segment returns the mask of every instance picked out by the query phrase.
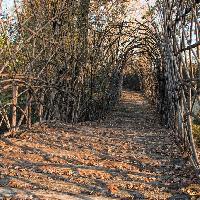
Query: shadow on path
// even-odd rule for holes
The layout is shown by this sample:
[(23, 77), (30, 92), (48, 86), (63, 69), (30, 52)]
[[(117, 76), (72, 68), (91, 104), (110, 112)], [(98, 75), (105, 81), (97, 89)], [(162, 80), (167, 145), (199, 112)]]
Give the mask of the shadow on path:
[(58, 199), (97, 199), (101, 200), (111, 198), (128, 200), (129, 199), (191, 199), (187, 193), (189, 184), (199, 186), (191, 169), (188, 160), (182, 156), (172, 139), (170, 131), (159, 125), (159, 117), (154, 110), (139, 93), (128, 92), (124, 92), (121, 102), (105, 120), (101, 122), (87, 122), (78, 124), (73, 127), (69, 125), (57, 122), (34, 127), (30, 130), (22, 133), (14, 138), (0, 138), (0, 194), (6, 196), (16, 196), (18, 195), (30, 197), (31, 195), (36, 199), (50, 199), (54, 197)]

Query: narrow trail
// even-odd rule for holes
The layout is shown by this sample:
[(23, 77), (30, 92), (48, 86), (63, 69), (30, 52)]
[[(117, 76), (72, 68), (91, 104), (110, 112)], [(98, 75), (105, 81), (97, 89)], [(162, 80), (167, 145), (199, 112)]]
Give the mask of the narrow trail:
[(67, 199), (71, 200), (82, 199), (86, 200), (131, 199), (150, 199), (154, 200), (169, 199), (191, 199), (191, 194), (196, 200), (200, 195), (200, 187), (187, 159), (182, 156), (173, 140), (170, 131), (159, 125), (159, 118), (154, 110), (145, 100), (141, 94), (127, 91), (123, 93), (122, 101), (111, 114), (104, 120), (100, 122), (92, 122), (80, 123), (74, 127), (57, 122), (49, 124), (44, 124), (40, 126), (36, 125), (29, 131), (23, 132), (12, 138), (0, 137), (0, 199), (6, 196), (15, 199), (52, 199)]

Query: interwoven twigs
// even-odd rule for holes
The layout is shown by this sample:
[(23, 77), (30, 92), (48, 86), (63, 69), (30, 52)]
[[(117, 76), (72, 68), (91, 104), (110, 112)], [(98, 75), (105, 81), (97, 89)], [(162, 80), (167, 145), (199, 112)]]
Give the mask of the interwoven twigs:
[(146, 84), (146, 92), (150, 90), (150, 85), (155, 85), (154, 89), (156, 92), (148, 93), (152, 95), (152, 97), (158, 105), (159, 110), (166, 125), (173, 128), (175, 134), (179, 145), (183, 145), (183, 149), (188, 153), (195, 168), (199, 171), (199, 163), (192, 131), (193, 117), (200, 117), (194, 114), (194, 108), (199, 106), (199, 112), (200, 108), (199, 99), (200, 95), (199, 90), (200, 72), (200, 56), (199, 48), (200, 44), (199, 25), (199, 4), (189, 0), (185, 2), (175, 0), (170, 2), (168, 1), (158, 2), (157, 7), (157, 12), (156, 14), (157, 18), (152, 17), (152, 21), (149, 24), (149, 26), (139, 23), (140, 25), (139, 29), (141, 33), (141, 38), (143, 45), (143, 52), (146, 52), (145, 56), (149, 59), (150, 63), (149, 71), (153, 71), (151, 76), (155, 75), (156, 79), (151, 83)]
[[(193, 96), (192, 95), (192, 89), (191, 85), (195, 86), (192, 88), (196, 90), (197, 82), (193, 81), (193, 84), (191, 81), (194, 77), (194, 68), (192, 64), (196, 62), (199, 66), (199, 59), (197, 54), (194, 49), (198, 47), (199, 41), (193, 42), (193, 24), (194, 19), (193, 10), (192, 10), (186, 14), (181, 12), (188, 8), (181, 4), (180, 8), (177, 12), (180, 17), (178, 17), (179, 23), (175, 24), (174, 32), (168, 28), (171, 22), (167, 20), (167, 15), (163, 10), (165, 17), (165, 22), (164, 26), (167, 33), (165, 33), (166, 42), (170, 45), (168, 54), (172, 55), (168, 58), (171, 60), (172, 66), (169, 65), (168, 71), (169, 75), (172, 71), (173, 74), (173, 67), (175, 67), (175, 74), (172, 75), (172, 79), (168, 81), (168, 84), (171, 85), (172, 90), (177, 88), (177, 83), (180, 82), (183, 84), (178, 88), (181, 92), (181, 96), (176, 95), (183, 100), (182, 103), (177, 105), (177, 100), (172, 99), (168, 93), (168, 100), (172, 106), (174, 103), (176, 107), (169, 110), (172, 113), (175, 113), (175, 115), (182, 116), (179, 120), (183, 125), (183, 129), (178, 131), (182, 131), (183, 138), (186, 142), (188, 148), (190, 152), (192, 160), (195, 166), (198, 167), (198, 160), (196, 150), (192, 133), (192, 120), (191, 118), (192, 108), (191, 104)], [(186, 83), (182, 82), (184, 78), (190, 80)], [(177, 109), (178, 106), (181, 106), (182, 109)], [(170, 118), (169, 121), (173, 126), (173, 121), (170, 122)], [(165, 11), (169, 8), (165, 7)], [(186, 34), (186, 29), (188, 30)], [(189, 26), (189, 28), (185, 28)], [(172, 120), (173, 114), (171, 118)]]
[[(108, 20), (106, 16), (115, 4), (104, 4), (105, 11), (104, 16), (101, 12), (102, 6), (100, 2), (95, 4), (93, 12), (89, 14), (89, 5), (95, 3), (88, 0), (72, 1), (64, 1), (58, 0), (56, 4), (50, 0), (44, 1), (23, 1), (23, 10), (16, 9), (17, 19), (15, 23), (16, 38), (5, 38), (0, 54), (4, 59), (0, 60), (0, 89), (5, 92), (13, 86), (12, 81), (17, 82), (20, 91), (17, 97), (24, 105), (19, 105), (11, 99), (6, 103), (1, 104), (1, 114), (0, 125), (7, 124), (7, 129), (11, 129), (14, 123), (16, 129), (26, 123), (29, 128), (31, 121), (54, 120), (61, 120), (65, 122), (77, 122), (81, 120), (87, 120), (96, 119), (113, 106), (119, 98), (122, 84), (122, 73), (127, 61), (132, 59), (141, 80), (144, 91), (157, 105), (163, 121), (167, 126), (173, 128), (177, 140), (190, 157), (196, 169), (199, 169), (198, 157), (192, 132), (193, 118), (198, 116), (195, 109), (199, 106), (200, 98), (200, 44), (199, 5), (197, 1), (190, 0), (182, 1), (177, 0), (157, 2), (155, 9), (155, 15), (151, 13), (146, 23), (136, 22), (129, 23), (118, 16)], [(19, 112), (20, 116), (16, 117), (17, 123), (11, 122), (7, 103), (11, 106), (14, 113)], [(6, 21), (1, 23), (1, 29), (5, 35), (9, 35), (8, 28), (10, 24)], [(33, 111), (37, 112), (37, 119), (33, 119)], [(121, 5), (116, 2), (117, 7)]]
[[(24, 124), (24, 120), (30, 119), (30, 108), (33, 110), (38, 110), (40, 121), (45, 120), (52, 120), (56, 119), (68, 122), (76, 122), (80, 120), (86, 120), (95, 119), (102, 115), (102, 112), (106, 112), (116, 102), (119, 95), (122, 82), (122, 72), (128, 52), (133, 50), (135, 46), (131, 45), (130, 38), (134, 29), (135, 23), (125, 23), (123, 18), (121, 19), (114, 17), (106, 24), (102, 24), (102, 11), (98, 10), (102, 6), (100, 2), (96, 3), (88, 0), (74, 1), (62, 1), (58, 0), (56, 4), (50, 0), (44, 2), (40, 1), (22, 1), (23, 5), (22, 9), (18, 9), (16, 4), (16, 15), (17, 19), (15, 23), (17, 35), (15, 42), (6, 41), (5, 47), (2, 53), (11, 58), (7, 63), (5, 58), (1, 64), (2, 68), (1, 73), (9, 75), (3, 77), (0, 86), (6, 94), (11, 86), (8, 79), (18, 82), (23, 98), (27, 95), (30, 95), (29, 100), (24, 104), (23, 108), (16, 106), (20, 115), (17, 128)], [(116, 8), (111, 6), (121, 6), (117, 1), (114, 3), (104, 3), (105, 13), (110, 12)], [(98, 4), (93, 11), (97, 20), (89, 19), (89, 4)], [(9, 24), (5, 22), (3, 27), (5, 31)], [(21, 78), (17, 77), (18, 73), (22, 74)], [(28, 89), (28, 92), (22, 92)], [(9, 50), (7, 54), (6, 48)]]
[[(19, 130), (20, 126), (24, 124), (24, 123), (27, 124), (30, 120), (28, 117), (28, 110), (30, 109), (30, 105), (33, 100), (34, 96), (34, 92), (38, 93), (36, 92), (40, 89), (38, 87), (34, 88), (31, 87), (31, 83), (25, 81), (25, 76), (23, 79), (22, 75), (16, 75), (17, 78), (21, 77), (21, 79), (9, 79), (1, 81), (1, 84), (4, 84), (4, 86), (1, 90), (1, 93), (10, 94), (10, 89), (12, 89), (13, 93), (12, 98), (9, 98), (10, 102), (5, 104), (5, 103), (1, 105), (0, 111), (1, 113), (1, 125), (2, 127), (3, 123), (7, 126), (7, 130), (11, 132), (12, 133), (18, 130)], [(22, 103), (21, 107), (18, 103), (18, 99), (21, 98), (27, 98), (27, 95), (31, 93), (29, 92), (32, 91), (32, 95), (28, 98), (26, 102), (24, 106)], [(12, 114), (9, 118), (8, 113), (8, 108), (12, 108)], [(42, 104), (44, 102), (38, 102), (38, 104)], [(38, 114), (39, 116), (39, 112), (38, 110)]]

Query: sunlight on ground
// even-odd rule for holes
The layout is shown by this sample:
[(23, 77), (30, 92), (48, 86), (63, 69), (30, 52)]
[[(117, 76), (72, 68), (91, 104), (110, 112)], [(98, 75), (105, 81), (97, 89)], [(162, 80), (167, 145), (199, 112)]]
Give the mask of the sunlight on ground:
[(27, 194), (38, 195), (46, 195), (52, 193), (58, 197), (60, 195), (70, 195), (76, 197), (83, 195), (90, 195), (93, 200), (97, 197), (107, 197), (130, 200), (133, 199), (167, 199), (176, 195), (189, 194), (196, 191), (194, 185), (197, 187), (195, 176), (191, 171), (191, 167), (187, 161), (182, 159), (176, 146), (172, 141), (169, 131), (159, 125), (158, 120), (159, 119), (154, 110), (144, 99), (140, 93), (127, 92), (123, 92), (122, 100), (112, 113), (102, 122), (86, 122), (78, 124), (74, 127), (73, 126), (57, 122), (34, 127), (28, 131), (20, 133), (13, 138), (0, 138), (0, 169), (1, 173), (0, 180), (0, 190), (5, 187), (14, 190), (27, 191)]

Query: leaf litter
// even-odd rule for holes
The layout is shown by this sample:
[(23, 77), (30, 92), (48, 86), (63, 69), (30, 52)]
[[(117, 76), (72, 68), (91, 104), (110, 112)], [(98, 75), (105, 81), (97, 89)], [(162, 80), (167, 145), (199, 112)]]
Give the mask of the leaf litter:
[(34, 125), (30, 130), (22, 131), (15, 136), (10, 138), (0, 137), (0, 198), (15, 199), (84, 199), (88, 194), (92, 200), (96, 198), (105, 199), (150, 199), (154, 200), (169, 199), (195, 199), (200, 198), (200, 185), (187, 157), (184, 157), (175, 143), (170, 130), (166, 129), (160, 125), (159, 117), (155, 110), (144, 98), (140, 93), (131, 92), (125, 91), (119, 104), (105, 119), (94, 122), (84, 122), (74, 125), (66, 124), (59, 122), (52, 122)]

